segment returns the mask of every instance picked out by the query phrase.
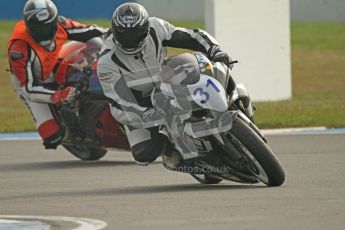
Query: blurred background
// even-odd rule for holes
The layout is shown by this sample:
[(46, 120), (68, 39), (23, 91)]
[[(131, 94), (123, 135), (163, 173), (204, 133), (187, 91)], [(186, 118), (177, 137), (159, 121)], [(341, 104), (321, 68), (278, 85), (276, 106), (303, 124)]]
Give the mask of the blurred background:
[[(240, 27), (245, 28), (249, 35), (253, 27), (246, 27), (249, 21), (242, 22), (244, 18), (249, 18), (252, 13), (266, 13), (266, 18), (254, 18), (250, 23), (255, 22), (255, 27), (260, 29), (261, 33), (274, 40), (277, 35), (277, 29), (284, 29), (283, 38), (288, 39), (288, 45), (284, 45), (286, 56), (289, 60), (283, 64), (287, 74), (288, 96), (282, 100), (263, 100), (255, 94), (266, 91), (265, 89), (260, 89), (260, 69), (252, 69), (259, 73), (254, 76), (243, 76), (249, 73), (239, 71), (236, 80), (241, 82), (242, 79), (249, 82), (249, 91), (254, 93), (254, 99), (259, 98), (255, 104), (257, 108), (256, 122), (260, 128), (303, 127), (317, 126), (336, 127), (345, 127), (345, 0), (287, 0), (286, 13), (284, 17), (289, 23), (283, 24), (273, 16), (277, 9), (276, 0), (265, 0), (265, 7), (259, 12), (255, 6), (260, 1), (254, 0), (245, 0), (246, 6), (235, 12), (230, 11), (217, 16), (219, 21), (210, 24), (210, 15), (218, 14), (214, 7), (204, 3), (213, 0), (138, 0), (137, 2), (145, 6), (151, 16), (160, 17), (178, 26), (206, 29), (217, 37), (216, 26), (222, 23), (228, 27), (219, 33), (235, 31), (232, 35), (235, 41), (224, 46), (231, 47), (229, 52), (242, 63), (237, 69), (246, 69), (246, 60), (241, 59), (241, 51), (247, 47), (251, 47), (249, 43), (256, 41), (255, 37), (245, 40), (235, 39)], [(19, 132), (35, 130), (29, 113), (17, 98), (9, 81), (8, 65), (6, 52), (7, 42), (16, 21), (22, 17), (22, 10), (26, 0), (0, 1), (0, 88), (0, 132)], [(103, 0), (99, 1), (87, 0), (53, 0), (59, 10), (60, 14), (87, 23), (109, 27), (112, 13), (118, 5), (128, 1), (120, 0)], [(262, 64), (273, 67), (275, 57), (263, 52), (256, 52), (255, 57)], [(175, 49), (169, 49), (169, 55), (173, 55), (183, 51)], [(238, 0), (228, 0), (229, 9)], [(241, 22), (235, 26), (232, 25), (233, 21)], [(276, 27), (265, 26), (265, 23), (271, 25)], [(275, 23), (269, 23), (268, 19)], [(252, 81), (256, 82), (253, 87)]]
[[(291, 10), (291, 18), (292, 22), (345, 22), (345, 1), (341, 0), (290, 0)], [(205, 17), (205, 6), (203, 0), (139, 0), (131, 2), (137, 2), (145, 6), (151, 15), (171, 20), (194, 20), (203, 21)], [(131, 1), (121, 0), (102, 0), (97, 2), (93, 0), (75, 0), (71, 1), (61, 0), (52, 0), (57, 6), (62, 15), (75, 18), (99, 18), (110, 19), (115, 8), (120, 4)], [(16, 0), (14, 1), (1, 1), (0, 6), (0, 19), (18, 19), (22, 17), (22, 10), (26, 0)]]

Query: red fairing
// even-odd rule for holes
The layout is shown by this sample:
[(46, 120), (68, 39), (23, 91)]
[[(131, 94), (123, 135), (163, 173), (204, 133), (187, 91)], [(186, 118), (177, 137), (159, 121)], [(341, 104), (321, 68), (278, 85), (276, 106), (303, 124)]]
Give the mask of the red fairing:
[[(87, 47), (86, 43), (74, 41), (73, 42), (69, 42), (65, 44), (64, 45), (62, 49), (59, 54), (59, 58), (62, 59), (66, 58), (69, 55), (74, 52), (77, 54), (79, 53), (77, 52)], [(65, 62), (67, 61), (65, 60), (64, 60)]]
[(103, 145), (106, 147), (124, 149), (128, 150), (130, 148), (129, 145), (126, 135), (120, 129), (120, 127), (118, 123), (113, 117), (111, 114), (109, 106), (108, 106), (99, 117), (99, 123), (101, 127), (96, 128), (96, 134), (100, 136), (101, 137), (103, 141)]
[(67, 69), (68, 69), (69, 65), (74, 63), (75, 61), (73, 58), (69, 60), (64, 59), (73, 53), (77, 54), (76, 55), (76, 59), (78, 57), (78, 53), (83, 49), (87, 47), (85, 43), (74, 41), (65, 44), (59, 54), (59, 61), (58, 68), (56, 69), (54, 77), (56, 82), (60, 85), (61, 85), (65, 84), (66, 80), (65, 78)]
[(38, 131), (43, 140), (44, 140), (52, 136), (59, 131), (60, 127), (60, 125), (54, 120), (52, 119), (45, 122), (38, 127)]

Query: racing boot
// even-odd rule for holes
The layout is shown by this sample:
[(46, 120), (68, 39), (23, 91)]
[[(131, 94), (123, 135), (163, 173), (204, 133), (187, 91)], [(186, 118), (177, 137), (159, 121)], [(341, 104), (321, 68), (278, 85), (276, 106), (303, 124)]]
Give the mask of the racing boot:
[(167, 131), (168, 130), (163, 129), (161, 130), (160, 130), (158, 134), (159, 134), (161, 140), (162, 146), (161, 154), (163, 162), (163, 166), (170, 170), (173, 170), (178, 167), (182, 159), (178, 151), (174, 148), (172, 143), (171, 143), (169, 135)]
[(162, 162), (164, 167), (169, 170), (181, 172), (194, 172), (193, 161), (194, 160), (187, 161), (183, 160), (181, 155), (180, 153), (174, 146), (171, 142), (169, 137), (168, 136), (166, 131), (165, 133), (163, 129), (159, 132), (162, 138), (163, 136), (165, 140), (161, 142), (163, 143), (162, 152), (161, 157), (162, 155)]
[(72, 144), (79, 143), (81, 142), (83, 138), (81, 133), (81, 129), (79, 123), (79, 119), (74, 111), (70, 108), (64, 105), (61, 109), (60, 116), (63, 124), (65, 128), (65, 134), (62, 143), (65, 144)]
[(166, 152), (162, 154), (163, 166), (168, 169), (170, 170), (177, 171), (178, 167), (179, 167), (182, 160), (180, 153), (174, 148), (173, 148), (169, 151), (171, 152)]
[(83, 143), (88, 146), (92, 147), (94, 146), (99, 147), (101, 143), (101, 141), (95, 132), (97, 123), (97, 119), (101, 113), (102, 113), (106, 105), (102, 104), (92, 104), (88, 106), (88, 107), (80, 116), (80, 122), (81, 130), (83, 134)]

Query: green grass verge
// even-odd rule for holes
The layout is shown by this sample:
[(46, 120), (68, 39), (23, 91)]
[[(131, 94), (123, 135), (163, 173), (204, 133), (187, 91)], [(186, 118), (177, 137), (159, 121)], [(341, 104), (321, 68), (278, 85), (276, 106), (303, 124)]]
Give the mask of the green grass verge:
[(315, 126), (338, 127), (345, 127), (345, 70), (344, 66), (345, 62), (345, 24), (292, 24), (292, 71), (293, 99), (289, 101), (269, 103), (257, 103), (257, 124), (261, 127), (273, 128), (284, 127), (301, 127)]
[[(257, 111), (255, 119), (260, 128), (302, 127), (315, 126), (338, 127), (345, 127), (345, 67), (345, 24), (292, 24), (291, 28), (292, 34), (292, 59), (293, 99), (288, 101), (263, 103), (256, 103)], [(15, 23), (11, 21), (0, 21), (0, 71), (1, 75), (0, 80), (0, 132), (7, 132), (30, 131), (35, 130), (30, 114), (15, 95), (9, 79), (9, 73), (5, 71), (8, 67), (6, 53), (6, 44)], [(203, 28), (203, 23), (199, 22), (175, 22), (174, 24), (185, 27), (192, 28), (198, 27)], [(109, 27), (109, 22), (102, 20), (97, 20), (87, 21), (83, 20), (83, 22), (101, 25), (105, 27)], [(169, 49), (169, 54), (175, 54), (183, 51), (176, 49)]]

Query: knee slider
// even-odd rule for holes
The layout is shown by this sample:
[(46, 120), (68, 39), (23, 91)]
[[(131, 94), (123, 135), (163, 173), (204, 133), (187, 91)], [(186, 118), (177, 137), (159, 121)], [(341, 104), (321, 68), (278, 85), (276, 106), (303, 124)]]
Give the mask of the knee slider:
[(151, 140), (150, 141), (146, 141), (135, 145), (132, 147), (132, 152), (133, 156), (136, 161), (144, 163), (148, 162), (150, 163), (156, 160), (156, 159), (159, 155), (159, 153), (153, 144)]
[(45, 149), (55, 149), (62, 143), (65, 133), (65, 132), (64, 128), (60, 128), (56, 133), (49, 137), (45, 139), (44, 140), (43, 144), (45, 147)]
[(147, 141), (142, 142), (137, 144), (132, 147), (132, 154), (136, 161), (141, 162), (150, 162), (148, 163), (154, 162), (157, 158), (165, 149), (167, 145), (168, 138), (163, 134), (159, 133), (155, 133), (152, 137), (152, 139)]

